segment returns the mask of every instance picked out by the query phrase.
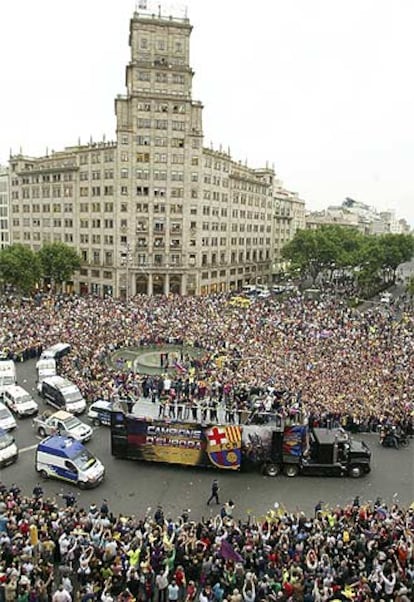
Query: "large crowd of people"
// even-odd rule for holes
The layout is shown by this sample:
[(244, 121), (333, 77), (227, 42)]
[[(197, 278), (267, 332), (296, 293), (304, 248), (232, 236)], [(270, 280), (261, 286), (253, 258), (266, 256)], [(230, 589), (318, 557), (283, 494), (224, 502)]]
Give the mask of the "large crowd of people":
[(63, 509), (54, 498), (44, 498), (41, 486), (35, 487), (32, 497), (23, 496), (17, 486), (0, 486), (0, 600), (7, 602), (85, 602), (94, 600), (104, 602), (324, 602), (330, 600), (354, 600), (358, 602), (409, 602), (414, 594), (414, 508), (404, 509), (395, 504), (388, 506), (379, 499), (365, 504), (358, 498), (343, 507), (326, 508), (319, 502), (312, 517), (278, 508), (270, 509), (266, 516), (235, 520), (225, 505), (216, 516), (192, 522), (187, 510), (176, 518), (165, 516), (161, 505), (154, 512), (150, 509), (142, 516), (114, 516), (107, 501), (84, 508), (77, 505), (75, 496), (69, 492), (65, 497), (67, 506)]
[[(411, 306), (374, 308), (362, 313), (330, 294), (314, 301), (295, 296), (282, 300), (272, 297), (242, 307), (230, 304), (226, 294), (203, 297), (136, 297), (128, 301), (72, 296), (40, 297), (33, 299), (3, 298), (0, 305), (1, 356), (23, 361), (39, 355), (43, 349), (58, 342), (70, 343), (72, 352), (61, 361), (60, 371), (78, 384), (87, 400), (126, 398), (136, 400), (143, 398), (182, 405), (190, 416), (199, 407), (215, 412), (215, 404), (223, 406), (227, 416), (254, 407), (286, 411), (303, 404), (313, 423), (374, 430), (379, 424), (396, 423), (409, 432), (412, 427), (414, 392), (414, 316)], [(227, 504), (216, 517), (191, 522), (187, 511), (177, 518), (165, 517), (161, 507), (142, 516), (113, 516), (107, 501), (83, 509), (69, 491), (64, 509), (56, 499), (45, 498), (39, 485), (31, 497), (23, 496), (18, 487), (0, 486), (0, 602), (63, 602), (97, 600), (103, 602), (193, 602), (320, 602), (351, 599), (361, 602), (408, 602), (414, 595), (414, 509), (356, 500), (344, 507), (326, 508), (317, 503), (313, 517), (276, 508), (263, 517), (235, 520)], [(138, 373), (122, 359), (122, 350), (180, 344), (183, 350), (174, 361), (163, 361), (164, 373), (158, 376)], [(118, 350), (118, 362), (112, 359)]]
[(376, 429), (379, 424), (392, 420), (409, 430), (412, 419), (414, 392), (414, 373), (410, 367), (414, 349), (414, 313), (408, 302), (403, 312), (390, 306), (371, 309), (363, 313), (348, 307), (344, 300), (328, 295), (319, 300), (305, 301), (301, 295), (282, 300), (273, 297), (256, 301), (248, 307), (231, 306), (228, 295), (220, 294), (203, 297), (154, 297), (138, 296), (127, 301), (105, 298), (68, 296), (21, 301), (17, 299), (2, 300), (0, 316), (3, 354), (19, 359), (35, 356), (44, 348), (59, 341), (72, 344), (72, 353), (63, 360), (62, 372), (77, 384), (89, 402), (99, 398), (130, 397), (137, 399), (143, 396), (159, 399), (164, 389), (163, 377), (138, 374), (122, 365), (108, 364), (108, 360), (117, 349), (174, 343), (203, 350), (195, 359), (191, 354), (180, 358), (179, 369), (170, 369), (168, 392), (184, 404), (203, 399), (215, 399), (237, 410), (269, 395), (278, 398), (279, 406), (294, 397), (304, 402), (312, 420), (318, 424), (337, 423), (357, 429)]

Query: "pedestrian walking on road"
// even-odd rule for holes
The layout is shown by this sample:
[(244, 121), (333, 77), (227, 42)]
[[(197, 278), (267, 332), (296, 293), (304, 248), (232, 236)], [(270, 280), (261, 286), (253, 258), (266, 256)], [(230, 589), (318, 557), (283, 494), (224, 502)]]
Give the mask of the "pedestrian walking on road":
[(217, 479), (214, 479), (212, 483), (211, 490), (211, 494), (207, 502), (208, 506), (212, 500), (215, 499), (217, 505), (218, 503), (219, 505), (219, 496), (218, 498), (219, 487)]

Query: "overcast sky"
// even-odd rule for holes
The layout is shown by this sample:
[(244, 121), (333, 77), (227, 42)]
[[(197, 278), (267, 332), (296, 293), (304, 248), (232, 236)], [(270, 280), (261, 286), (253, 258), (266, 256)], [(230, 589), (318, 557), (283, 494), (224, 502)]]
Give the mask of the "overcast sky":
[[(341, 203), (346, 195), (382, 209), (395, 209), (397, 217), (406, 217), (414, 226), (414, 81), (413, 74), (414, 40), (414, 0), (203, 0), (160, 3), (166, 13), (188, 6), (188, 15), (194, 27), (191, 38), (191, 65), (195, 72), (192, 98), (203, 101), (205, 145), (230, 147), (232, 157), (257, 168), (271, 163), (287, 188), (298, 192), (310, 210)], [(0, 0), (0, 108), (0, 163), (7, 163), (10, 149), (34, 156), (82, 141), (115, 138), (114, 97), (125, 92), (124, 75), (129, 56), (128, 35), (130, 17), (138, 2), (127, 0)]]

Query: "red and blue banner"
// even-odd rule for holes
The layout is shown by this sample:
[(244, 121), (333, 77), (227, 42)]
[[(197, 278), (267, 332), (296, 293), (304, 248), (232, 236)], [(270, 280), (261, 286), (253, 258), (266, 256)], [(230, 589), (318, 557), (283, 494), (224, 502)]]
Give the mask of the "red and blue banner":
[(133, 459), (189, 465), (207, 466), (212, 465), (222, 469), (235, 470), (240, 469), (241, 459), (242, 428), (238, 426), (220, 426), (216, 425), (206, 426), (194, 423), (188, 423), (161, 421), (153, 421), (128, 415), (122, 415), (125, 431), (125, 435), (120, 439), (112, 428), (112, 446), (116, 448), (116, 455)]
[(241, 462), (241, 450), (242, 434), (241, 427), (237, 426), (213, 426), (205, 429), (205, 435), (207, 442), (207, 454), (212, 464), (222, 469), (239, 470)]

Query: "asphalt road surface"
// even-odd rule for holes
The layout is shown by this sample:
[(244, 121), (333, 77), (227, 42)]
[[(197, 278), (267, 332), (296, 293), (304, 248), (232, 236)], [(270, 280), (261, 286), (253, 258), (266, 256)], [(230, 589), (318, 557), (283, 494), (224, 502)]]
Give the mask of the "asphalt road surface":
[[(257, 517), (262, 516), (277, 503), (290, 511), (302, 511), (308, 514), (313, 514), (315, 504), (320, 500), (331, 506), (348, 504), (358, 494), (362, 502), (376, 499), (379, 495), (387, 504), (396, 501), (405, 506), (414, 502), (414, 438), (407, 449), (395, 450), (382, 448), (379, 444), (377, 435), (363, 434), (362, 438), (372, 450), (371, 473), (362, 479), (340, 478), (304, 477), (288, 478), (281, 475), (275, 478), (265, 477), (258, 473), (230, 473), (198, 468), (164, 465), (115, 459), (110, 454), (110, 436), (108, 427), (98, 427), (87, 446), (106, 466), (106, 479), (96, 490), (80, 491), (60, 481), (41, 481), (46, 496), (54, 496), (71, 490), (78, 493), (78, 504), (86, 508), (92, 503), (100, 504), (105, 497), (108, 501), (110, 508), (114, 513), (142, 515), (149, 507), (153, 509), (158, 504), (162, 505), (167, 516), (176, 517), (185, 509), (190, 509), (195, 520), (216, 513), (219, 507), (206, 504), (213, 478), (218, 478), (220, 487), (220, 503), (232, 499), (235, 505), (234, 517), (245, 518), (248, 512)], [(39, 440), (35, 433), (30, 418), (19, 421), (15, 436), (20, 452), (17, 463), (1, 470), (0, 480), (9, 486), (13, 483), (19, 485), (25, 494), (30, 494), (39, 479), (34, 467), (35, 448)], [(37, 394), (35, 386), (36, 373), (34, 360), (17, 365), (18, 383), (31, 392), (42, 410), (48, 408)]]

